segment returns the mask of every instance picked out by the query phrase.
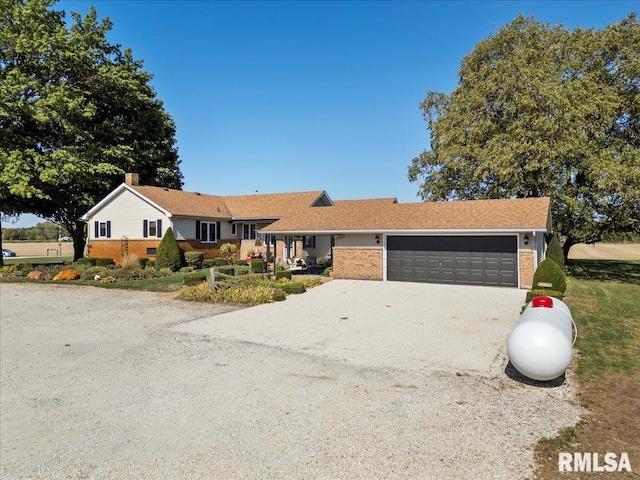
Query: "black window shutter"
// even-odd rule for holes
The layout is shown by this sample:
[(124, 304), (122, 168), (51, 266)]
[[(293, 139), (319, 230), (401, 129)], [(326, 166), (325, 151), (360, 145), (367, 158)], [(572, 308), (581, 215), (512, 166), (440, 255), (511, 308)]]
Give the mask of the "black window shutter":
[(195, 223), (196, 225), (196, 230), (195, 239), (200, 240), (200, 236), (201, 222), (198, 220), (197, 219)]
[(143, 220), (143, 238), (147, 238), (148, 236), (148, 220)]
[(99, 238), (99, 223), (100, 222), (96, 221), (94, 223), (94, 230), (95, 238)]
[(106, 232), (107, 238), (111, 238), (111, 221), (107, 221), (106, 224)]
[(221, 222), (216, 222), (216, 235), (215, 242), (217, 242), (220, 237), (220, 234)]
[(162, 237), (162, 221), (163, 220), (159, 219), (157, 221), (157, 237)]

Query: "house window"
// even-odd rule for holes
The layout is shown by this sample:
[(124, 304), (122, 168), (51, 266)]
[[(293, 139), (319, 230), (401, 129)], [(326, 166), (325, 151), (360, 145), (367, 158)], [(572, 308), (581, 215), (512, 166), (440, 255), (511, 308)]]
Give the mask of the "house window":
[(207, 243), (213, 243), (217, 242), (217, 222), (200, 222), (200, 241)]
[(237, 234), (237, 224), (232, 224), (231, 227), (231, 232), (232, 236), (236, 236)]
[(303, 240), (304, 248), (309, 248), (313, 249), (316, 248), (316, 237), (314, 236), (305, 236)]
[(157, 253), (157, 248), (155, 247), (148, 247), (146, 250), (147, 255), (156, 255)]
[(143, 220), (143, 238), (153, 237), (158, 238), (162, 237), (162, 222), (161, 218), (156, 220)]
[(260, 236), (261, 244), (264, 245), (269, 245), (270, 247), (274, 247), (275, 235), (267, 234), (261, 234)]
[(111, 221), (102, 222), (94, 221), (94, 238), (111, 238)]
[(254, 224), (243, 224), (243, 239), (246, 240), (255, 240), (256, 238), (257, 224), (253, 223)]

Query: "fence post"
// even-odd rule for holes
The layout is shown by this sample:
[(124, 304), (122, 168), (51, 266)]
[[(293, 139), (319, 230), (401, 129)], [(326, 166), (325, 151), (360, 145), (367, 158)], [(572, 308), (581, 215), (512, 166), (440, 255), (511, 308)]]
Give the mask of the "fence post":
[(209, 281), (210, 287), (210, 291), (213, 293), (215, 293), (215, 272), (214, 267), (210, 267), (210, 283)]

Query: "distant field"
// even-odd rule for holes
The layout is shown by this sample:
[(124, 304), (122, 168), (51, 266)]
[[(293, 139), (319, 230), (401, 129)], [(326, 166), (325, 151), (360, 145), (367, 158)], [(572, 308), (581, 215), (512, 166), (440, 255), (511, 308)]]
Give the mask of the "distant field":
[(62, 251), (60, 253), (60, 245), (56, 242), (6, 242), (2, 241), (2, 248), (6, 248), (15, 252), (17, 256), (69, 256), (73, 257), (73, 242), (61, 242)]
[(602, 243), (588, 244), (579, 244), (575, 245), (570, 249), (568, 259), (582, 259), (605, 260), (640, 260), (640, 244), (624, 244)]

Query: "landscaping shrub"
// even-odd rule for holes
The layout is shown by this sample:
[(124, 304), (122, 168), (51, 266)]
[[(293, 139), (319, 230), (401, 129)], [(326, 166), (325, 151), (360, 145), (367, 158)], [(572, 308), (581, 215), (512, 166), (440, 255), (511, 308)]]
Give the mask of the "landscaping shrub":
[(197, 284), (202, 282), (206, 282), (207, 278), (205, 274), (203, 273), (195, 273), (191, 274), (185, 275), (184, 280), (184, 284), (187, 285), (192, 285)]
[(276, 297), (281, 298), (282, 294), (278, 294), (276, 289), (272, 287), (264, 285), (260, 285), (256, 286), (249, 286), (241, 288), (217, 288), (214, 297), (214, 301), (226, 303), (249, 304), (254, 304), (269, 303), (276, 301)]
[(185, 252), (184, 256), (186, 262), (188, 266), (198, 269), (202, 268), (204, 259), (204, 255), (203, 252), (192, 251), (188, 252)]
[(99, 280), (100, 285), (101, 284), (116, 283), (116, 278), (112, 276), (108, 276)]
[(541, 296), (548, 296), (556, 298), (562, 301), (564, 294), (561, 292), (553, 290), (533, 290), (527, 292), (526, 297), (525, 303), (529, 303), (534, 297)]
[(565, 261), (563, 252), (562, 247), (558, 238), (554, 235), (549, 242), (547, 248), (546, 257), (552, 259), (560, 268), (564, 270), (565, 266)]
[(248, 266), (246, 260), (242, 259), (240, 260), (236, 260), (234, 261), (234, 265), (241, 266)]
[(215, 260), (211, 259), (207, 259), (203, 260), (203, 267), (208, 268), (215, 267), (216, 265)]
[[(95, 258), (95, 266), (105, 267), (114, 265), (115, 261), (111, 258)], [(136, 262), (137, 264), (137, 260), (136, 258)]]
[(274, 301), (283, 301), (286, 299), (286, 295), (284, 291), (280, 289), (276, 288), (275, 290), (274, 288), (274, 295), (273, 297)]
[(95, 266), (96, 264), (96, 258), (83, 257), (78, 259), (76, 263), (77, 263), (78, 266)]
[(228, 303), (245, 304), (252, 304), (269, 303), (275, 301), (280, 301), (285, 299), (285, 294), (280, 290), (265, 285), (253, 286), (249, 286), (241, 288), (227, 288), (223, 287), (217, 288), (215, 294), (211, 293), (209, 284), (204, 282), (196, 285), (185, 287), (177, 297), (188, 300)]
[(169, 268), (175, 272), (182, 266), (182, 254), (175, 238), (171, 226), (166, 231), (157, 249), (156, 260), (156, 268)]
[(195, 285), (189, 286), (183, 289), (177, 297), (187, 300), (196, 301), (205, 301), (214, 302), (214, 294), (210, 290), (209, 284), (205, 282), (200, 282)]
[[(138, 268), (140, 265), (139, 259), (138, 255), (134, 254), (126, 254), (122, 259), (122, 261), (120, 267), (124, 269), (134, 268)], [(96, 264), (97, 266), (97, 261)]]
[(35, 280), (48, 280), (51, 278), (50, 277), (47, 273), (40, 271), (35, 270), (28, 273), (27, 278)]
[(237, 245), (230, 243), (226, 243), (222, 245), (221, 244), (220, 251), (224, 259), (228, 262), (226, 263), (231, 264), (233, 259), (237, 251)]
[(532, 290), (544, 290), (544, 288), (539, 286), (540, 282), (553, 284), (552, 285), (551, 289), (561, 292), (564, 294), (566, 290), (566, 279), (563, 271), (551, 258), (547, 258), (541, 262), (534, 274)]
[(56, 281), (61, 281), (76, 280), (81, 278), (81, 274), (77, 271), (72, 269), (67, 269), (69, 270), (64, 270), (60, 271), (57, 275), (54, 276), (53, 280)]
[(265, 263), (263, 260), (259, 259), (253, 259), (251, 262), (251, 271), (254, 273), (262, 273), (264, 270)]
[(291, 279), (291, 272), (289, 271), (276, 271), (275, 275), (275, 279), (277, 280), (282, 278)]
[(145, 268), (147, 269), (151, 269), (155, 268), (156, 263), (155, 260), (147, 260)]
[(227, 259), (219, 257), (217, 257), (213, 259), (213, 261), (215, 266), (225, 266), (229, 265), (229, 261)]
[(138, 260), (140, 268), (145, 269), (149, 262), (149, 258), (145, 257), (140, 257)]
[(299, 294), (303, 293), (307, 290), (304, 285), (300, 283), (295, 281), (284, 283), (279, 283), (278, 288), (288, 294)]
[(248, 265), (244, 265), (248, 268), (236, 268), (234, 274), (237, 276), (241, 276), (248, 275), (250, 272)]
[(326, 277), (330, 276), (330, 272), (334, 271), (333, 270), (333, 267), (327, 267), (323, 272), (323, 276), (327, 276)]
[(318, 264), (321, 265), (326, 265), (330, 263), (330, 260), (326, 257), (320, 257), (317, 261)]
[(224, 265), (226, 266), (221, 266), (216, 269), (217, 272), (227, 275), (229, 275), (233, 276), (235, 273), (234, 266), (230, 265)]
[(187, 266), (180, 268), (179, 272), (182, 273), (189, 273), (194, 271), (196, 269), (192, 266)]
[(297, 282), (302, 283), (305, 287), (310, 288), (321, 285), (323, 282), (321, 278), (312, 276), (297, 276), (296, 279)]

